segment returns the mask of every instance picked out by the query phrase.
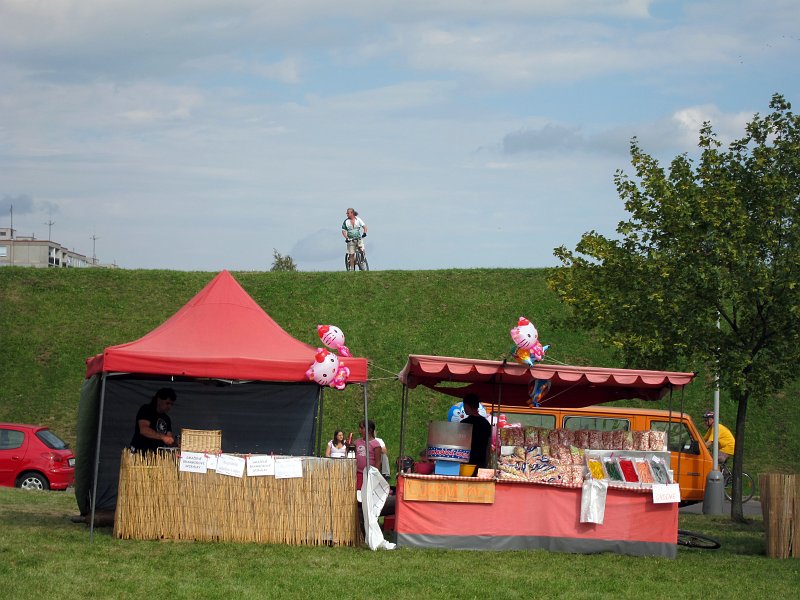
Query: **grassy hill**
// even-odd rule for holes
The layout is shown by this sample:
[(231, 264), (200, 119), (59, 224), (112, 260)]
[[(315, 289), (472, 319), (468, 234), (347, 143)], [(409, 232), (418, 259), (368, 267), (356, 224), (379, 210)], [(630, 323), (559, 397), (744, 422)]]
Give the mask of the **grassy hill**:
[[(343, 330), (352, 353), (370, 358), (370, 417), (376, 419), (379, 433), (395, 451), (399, 445), (401, 385), (394, 379), (411, 353), (502, 359), (513, 346), (508, 332), (521, 314), (531, 319), (539, 329), (541, 341), (552, 346), (547, 356), (562, 363), (613, 367), (622, 366), (612, 353), (581, 332), (559, 326), (563, 308), (545, 285), (546, 269), (470, 270), (302, 273), (234, 272), (235, 279), (291, 336), (317, 346), (316, 324), (335, 324)], [(79, 393), (85, 370), (84, 360), (109, 346), (138, 339), (172, 315), (211, 280), (215, 273), (200, 272), (3, 268), (0, 277), (0, 421), (44, 423), (73, 444)], [(795, 404), (800, 387), (797, 382), (781, 393), (750, 405), (745, 469), (754, 472), (776, 469), (800, 471), (800, 412)], [(423, 446), (429, 421), (444, 419), (452, 399), (419, 389), (410, 391), (410, 419), (406, 447), (408, 453)], [(326, 390), (324, 439), (337, 427), (352, 432), (363, 415), (362, 392), (356, 385), (344, 391)], [(696, 419), (711, 402), (711, 392), (704, 387), (702, 374), (685, 392), (686, 410)], [(735, 421), (735, 406), (722, 396), (722, 421), (730, 425)], [(664, 400), (656, 407), (667, 408)]]

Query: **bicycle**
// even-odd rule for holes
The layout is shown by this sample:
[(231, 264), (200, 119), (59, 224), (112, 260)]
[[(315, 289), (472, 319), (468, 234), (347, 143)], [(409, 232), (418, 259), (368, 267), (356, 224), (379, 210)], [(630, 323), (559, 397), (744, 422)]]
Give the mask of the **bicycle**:
[[(733, 490), (733, 474), (727, 465), (727, 461), (720, 464), (720, 471), (722, 475), (724, 483), (724, 495), (727, 500), (731, 502)], [(746, 502), (753, 498), (755, 490), (755, 484), (753, 478), (747, 473), (743, 471), (741, 476), (742, 482), (742, 503)]]
[[(365, 251), (362, 245), (356, 245), (354, 264), (362, 271), (369, 271), (369, 267)], [(351, 266), (348, 253), (346, 251), (344, 259), (347, 272), (351, 270)], [(359, 240), (366, 236), (365, 233)]]
[(678, 533), (677, 544), (688, 547), (700, 549), (714, 550), (720, 548), (721, 545), (719, 541), (713, 538), (692, 531), (678, 529)]

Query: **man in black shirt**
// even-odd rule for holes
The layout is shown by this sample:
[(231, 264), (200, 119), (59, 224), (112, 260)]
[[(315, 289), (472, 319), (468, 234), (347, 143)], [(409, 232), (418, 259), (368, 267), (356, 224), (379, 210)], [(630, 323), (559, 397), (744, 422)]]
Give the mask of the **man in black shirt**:
[(171, 388), (166, 387), (158, 390), (149, 403), (141, 406), (136, 416), (135, 430), (131, 443), (131, 450), (138, 452), (154, 452), (160, 447), (174, 445), (175, 441), (172, 431), (171, 418), (167, 415), (176, 400), (176, 392)]
[(475, 474), (477, 474), (477, 469), (488, 467), (488, 447), (492, 429), (490, 424), (487, 419), (479, 414), (479, 400), (476, 394), (468, 394), (463, 398), (464, 411), (468, 416), (460, 422), (472, 424), (472, 435), (469, 464), (476, 464), (476, 469)]

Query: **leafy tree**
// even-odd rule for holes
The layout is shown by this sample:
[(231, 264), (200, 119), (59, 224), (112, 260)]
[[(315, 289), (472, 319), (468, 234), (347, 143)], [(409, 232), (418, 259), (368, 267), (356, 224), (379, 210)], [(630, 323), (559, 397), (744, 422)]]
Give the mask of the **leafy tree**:
[(275, 249), (273, 249), (273, 263), (270, 270), (273, 271), (298, 271), (297, 266), (290, 255), (282, 255)]
[(771, 114), (755, 116), (746, 126), (746, 134), (723, 150), (709, 122), (703, 125), (699, 139), (700, 154), (698, 164), (684, 154), (676, 157), (666, 172), (655, 159), (643, 152), (635, 138), (630, 143), (635, 179), (618, 170), (615, 176), (617, 190), (631, 217), (617, 226), (618, 239), (610, 239), (594, 231), (584, 234), (573, 252), (562, 246), (554, 251), (563, 264), (553, 272), (547, 283), (570, 308), (574, 318), (620, 352), (626, 364), (647, 368), (685, 368), (689, 365), (704, 365), (737, 404), (734, 489), (731, 519), (742, 522), (741, 481), (748, 402), (766, 397), (797, 376), (800, 341), (800, 118), (792, 113), (790, 103), (777, 93), (770, 102)]

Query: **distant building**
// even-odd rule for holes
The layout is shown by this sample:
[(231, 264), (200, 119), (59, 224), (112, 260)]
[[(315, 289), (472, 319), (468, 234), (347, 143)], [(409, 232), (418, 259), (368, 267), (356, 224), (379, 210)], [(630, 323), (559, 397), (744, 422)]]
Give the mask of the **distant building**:
[(0, 266), (22, 266), (68, 268), (83, 268), (108, 266), (102, 265), (83, 255), (68, 249), (55, 242), (47, 240), (38, 240), (33, 237), (15, 236), (15, 230), (10, 228), (0, 228)]

